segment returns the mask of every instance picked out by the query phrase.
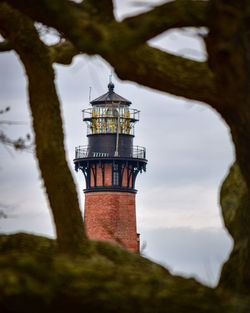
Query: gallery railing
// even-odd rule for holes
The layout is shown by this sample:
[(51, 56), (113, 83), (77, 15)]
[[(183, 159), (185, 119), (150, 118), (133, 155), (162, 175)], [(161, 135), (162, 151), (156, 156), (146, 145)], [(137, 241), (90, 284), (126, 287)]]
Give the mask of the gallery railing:
[(91, 147), (89, 146), (79, 146), (75, 148), (75, 159), (84, 158), (105, 158), (122, 157), (131, 158), (146, 159), (146, 149), (145, 147), (137, 146), (133, 146), (132, 152), (130, 153), (126, 153), (118, 154), (118, 156), (112, 155), (111, 154), (107, 152), (97, 151), (91, 151)]

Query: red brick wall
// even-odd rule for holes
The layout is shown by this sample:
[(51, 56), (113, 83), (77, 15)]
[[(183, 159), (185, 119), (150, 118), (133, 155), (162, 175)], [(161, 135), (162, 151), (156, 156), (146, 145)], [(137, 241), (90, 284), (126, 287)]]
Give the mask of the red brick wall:
[(85, 194), (85, 204), (84, 221), (87, 234), (90, 239), (95, 239), (111, 241), (123, 246), (132, 251), (138, 251), (138, 243), (136, 227), (135, 197), (135, 194), (124, 192), (92, 192)]

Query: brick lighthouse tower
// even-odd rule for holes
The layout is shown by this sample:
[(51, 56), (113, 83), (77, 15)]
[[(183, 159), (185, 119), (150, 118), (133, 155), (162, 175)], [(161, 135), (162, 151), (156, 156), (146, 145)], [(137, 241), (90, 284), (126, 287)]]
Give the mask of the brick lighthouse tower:
[(114, 90), (114, 85), (111, 81), (108, 86), (108, 92), (89, 103), (93, 106), (87, 109), (83, 110), (83, 121), (87, 123), (87, 129), (88, 145), (76, 147), (74, 163), (76, 171), (80, 169), (83, 173), (86, 181), (84, 219), (87, 235), (91, 239), (111, 241), (128, 249), (134, 251), (139, 251), (139, 234), (137, 234), (136, 225), (135, 196), (137, 191), (135, 188), (135, 183), (138, 172), (146, 171), (146, 152), (145, 147), (133, 146), (134, 132), (134, 124), (139, 121), (139, 111), (135, 109), (130, 108), (131, 102), (115, 93)]

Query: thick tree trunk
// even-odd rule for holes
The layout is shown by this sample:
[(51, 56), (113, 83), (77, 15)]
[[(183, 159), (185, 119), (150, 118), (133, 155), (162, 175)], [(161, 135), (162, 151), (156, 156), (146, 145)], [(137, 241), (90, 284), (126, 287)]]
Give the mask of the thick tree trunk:
[(209, 34), (207, 40), (207, 46), (210, 66), (214, 74), (218, 91), (218, 95), (221, 95), (221, 101), (216, 108), (230, 127), (233, 141), (235, 145), (236, 157), (242, 173), (250, 191), (250, 150), (249, 146), (250, 142), (250, 86), (249, 88), (250, 75), (250, 1), (240, 0), (236, 1), (218, 0), (211, 0), (211, 8), (213, 15), (213, 19), (211, 19)]
[(250, 183), (250, 92), (249, 84), (250, 78), (250, 42), (249, 38), (250, 30), (250, 1), (240, 0), (236, 1), (220, 0), (211, 0), (211, 9), (213, 13), (213, 19), (211, 19), (210, 29), (207, 40), (207, 46), (209, 58), (209, 64), (214, 74), (217, 88), (221, 101), (216, 107), (218, 111), (230, 127), (233, 142), (235, 146), (236, 159), (238, 164), (233, 166), (221, 189), (221, 205), (225, 224), (234, 240), (234, 247), (229, 259), (223, 268), (220, 284), (221, 287), (236, 291), (236, 292), (249, 294), (250, 274), (249, 268), (250, 258)]
[(46, 52), (41, 49), (39, 55), (20, 55), (29, 78), (29, 88), (30, 106), (32, 114), (36, 143), (36, 153), (42, 177), (52, 211), (55, 223), (58, 243), (62, 250), (66, 252), (79, 253), (86, 253), (87, 241), (84, 230), (83, 221), (79, 206), (75, 185), (65, 157), (64, 140), (60, 107), (54, 84), (54, 74), (45, 57)]
[(234, 240), (234, 246), (229, 259), (225, 264), (222, 271), (219, 286), (232, 291), (243, 294), (249, 294), (250, 290), (250, 231), (249, 196), (246, 184), (241, 174), (240, 169), (236, 162), (231, 168), (227, 177), (222, 186), (220, 194), (220, 202), (225, 225)]
[(52, 212), (56, 229), (58, 243), (62, 251), (69, 253), (87, 253), (88, 241), (85, 235), (82, 216), (79, 206), (75, 185), (65, 157), (64, 142), (60, 105), (56, 91), (54, 81), (54, 73), (52, 66), (48, 49), (40, 40), (31, 20), (14, 10), (5, 4), (0, 4), (0, 28), (2, 32), (6, 37), (19, 55), (25, 68), (28, 79), (29, 100), (33, 121), (33, 126), (35, 135), (36, 153), (41, 174)]

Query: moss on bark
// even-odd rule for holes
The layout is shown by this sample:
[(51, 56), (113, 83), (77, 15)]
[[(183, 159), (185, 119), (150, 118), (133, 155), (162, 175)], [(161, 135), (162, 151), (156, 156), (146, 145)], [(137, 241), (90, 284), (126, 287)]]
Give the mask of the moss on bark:
[(170, 275), (166, 269), (138, 255), (104, 242), (92, 242), (92, 256), (88, 258), (80, 256), (74, 257), (58, 252), (56, 243), (50, 239), (21, 233), (8, 236), (4, 235), (0, 236), (0, 265), (1, 269), (0, 282), (0, 313), (21, 312), (54, 312), (131, 312), (169, 312), (205, 312), (231, 312), (228, 299), (218, 291), (201, 285), (193, 279), (187, 279)]
[[(249, 312), (250, 259), (250, 203), (246, 183), (250, 191), (250, 110), (249, 84), (250, 62), (249, 27), (250, 0), (228, 1), (224, 0), (196, 1), (176, 1), (164, 4), (159, 8), (123, 22), (113, 21), (112, 5), (107, 6), (106, 19), (102, 18), (103, 11), (101, 2), (91, 0), (78, 4), (71, 1), (23, 0), (6, 0), (0, 4), (0, 30), (20, 56), (29, 77), (29, 94), (37, 147), (37, 157), (57, 228), (59, 251), (55, 242), (45, 238), (22, 234), (0, 237), (0, 312), (83, 312), (176, 312)], [(60, 107), (54, 84), (54, 74), (51, 66), (54, 61), (69, 63), (77, 52), (101, 55), (115, 67), (118, 74), (124, 79), (130, 79), (146, 86), (187, 98), (205, 102), (218, 111), (229, 125), (236, 150), (236, 155), (240, 168), (234, 164), (221, 190), (221, 202), (225, 224), (236, 242), (229, 260), (224, 266), (218, 290), (214, 290), (203, 286), (194, 281), (172, 276), (163, 268), (135, 255), (106, 243), (90, 243), (86, 240), (74, 185), (65, 158)], [(208, 62), (198, 62), (175, 56), (145, 45), (145, 41), (165, 29), (184, 26), (209, 26), (209, 32), (207, 38)], [(63, 43), (48, 49), (40, 40), (31, 19), (26, 16), (55, 28), (67, 39), (74, 44)], [(7, 1), (26, 15), (7, 7)], [(92, 252), (82, 257), (83, 248)], [(136, 29), (135, 23), (144, 26)], [(68, 252), (75, 252), (74, 259)], [(183, 11), (183, 4), (189, 8)], [(159, 20), (158, 14), (165, 15)], [(166, 17), (171, 12), (171, 18)]]
[(229, 259), (223, 268), (219, 285), (224, 288), (235, 291), (239, 293), (250, 294), (250, 234), (249, 197), (245, 180), (241, 174), (239, 166), (235, 163), (231, 168), (229, 173), (223, 184), (221, 189), (220, 200), (225, 225), (232, 236), (234, 240), (234, 246)]
[(83, 221), (78, 201), (75, 185), (65, 157), (64, 141), (64, 137), (60, 107), (60, 103), (57, 94), (54, 81), (55, 75), (52, 66), (50, 51), (47, 47), (41, 40), (32, 20), (4, 3), (0, 5), (0, 29), (18, 54), (24, 66), (27, 75), (28, 81), (29, 102), (32, 115), (32, 122), (35, 135), (36, 152), (36, 156), (54, 220), (57, 234), (58, 244), (63, 251), (70, 253), (88, 253), (88, 241), (84, 229)]

